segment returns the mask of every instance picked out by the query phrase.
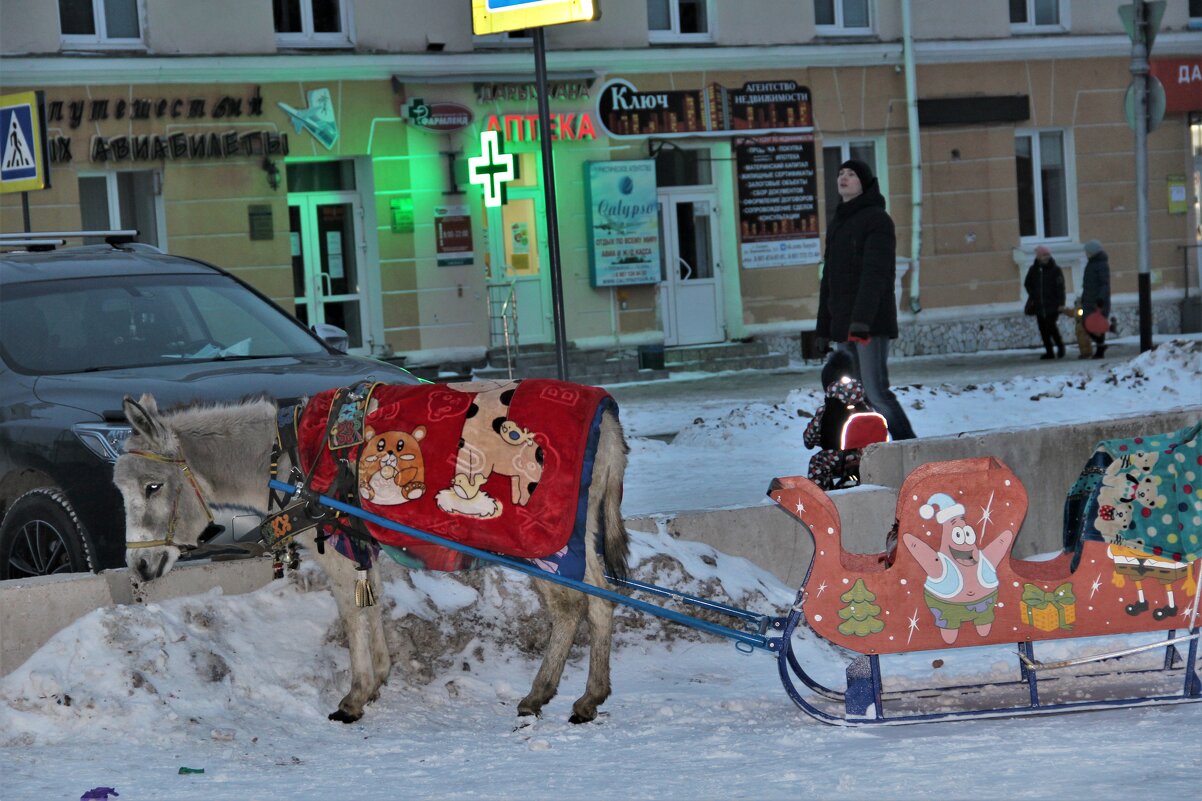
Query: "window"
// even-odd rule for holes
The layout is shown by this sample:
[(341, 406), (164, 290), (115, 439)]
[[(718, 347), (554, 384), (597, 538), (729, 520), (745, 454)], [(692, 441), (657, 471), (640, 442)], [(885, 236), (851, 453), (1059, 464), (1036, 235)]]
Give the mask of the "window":
[(1062, 0), (1010, 0), (1010, 20), (1012, 28), (1023, 29), (1049, 28), (1058, 29), (1065, 29), (1060, 6)]
[(520, 29), (501, 33), (482, 35), (473, 35), (474, 46), (481, 48), (500, 47), (532, 47), (533, 43), (532, 29)]
[(348, 46), (351, 42), (349, 19), (349, 3), (344, 0), (273, 0), (274, 19), (277, 42), (281, 45), (297, 47), (331, 47)]
[[(825, 205), (826, 220), (828, 224), (833, 220), (835, 210), (841, 200), (838, 191), (837, 182), (839, 166), (848, 159), (856, 159), (862, 161), (870, 166), (878, 180), (882, 194), (888, 197), (884, 167), (877, 161), (878, 141), (873, 139), (853, 139), (842, 142), (833, 141), (828, 139), (824, 144), (822, 152), (823, 168), (823, 194)], [(883, 143), (879, 149), (883, 152)]]
[(1202, 29), (1202, 0), (1189, 0), (1188, 9), (1188, 17), (1189, 15), (1188, 26), (1191, 29)]
[(711, 164), (712, 158), (709, 148), (683, 148), (669, 141), (652, 140), (651, 152), (656, 164), (656, 181), (658, 187), (695, 186), (706, 186), (713, 183)]
[(120, 45), (141, 44), (139, 0), (58, 0), (61, 32), (64, 41), (69, 43), (99, 45), (114, 44)]
[(869, 0), (814, 0), (816, 30), (819, 35), (859, 35), (871, 32), (871, 23), (869, 7)]
[(1069, 239), (1069, 223), (1074, 202), (1069, 193), (1070, 158), (1065, 133), (1058, 130), (1042, 131), (1019, 131), (1016, 135), (1016, 178), (1020, 235), (1025, 240)]
[(710, 22), (710, 0), (647, 0), (649, 32), (649, 41), (663, 43), (709, 41), (713, 40)]
[(153, 171), (130, 171), (91, 175), (80, 175), (79, 190), (82, 230), (106, 230), (135, 229), (139, 231), (138, 241), (162, 248), (159, 206), (159, 175)]

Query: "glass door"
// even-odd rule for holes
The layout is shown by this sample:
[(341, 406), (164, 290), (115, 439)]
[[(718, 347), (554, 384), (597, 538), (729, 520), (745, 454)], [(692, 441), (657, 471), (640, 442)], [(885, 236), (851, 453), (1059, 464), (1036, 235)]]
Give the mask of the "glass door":
[(290, 194), (289, 201), (290, 232), (296, 316), (308, 326), (323, 323), (334, 325), (348, 332), (350, 352), (366, 354), (363, 304), (361, 294), (360, 238), (357, 221), (361, 218), (358, 195), (354, 193)]
[(720, 252), (716, 214), (716, 193), (712, 191), (660, 192), (662, 260), (663, 272), (660, 288), (660, 303), (666, 345), (674, 346), (722, 342), (725, 338), (719, 259)]
[(545, 238), (545, 216), (541, 190), (536, 187), (512, 187), (508, 188), (508, 201), (504, 206), (485, 209), (485, 233), (488, 249), (490, 303), (495, 309), (506, 308), (507, 300), (512, 299), (511, 319), (516, 318), (518, 343), (523, 345), (553, 342), (553, 325), (550, 302), (549, 269), (543, 249)]

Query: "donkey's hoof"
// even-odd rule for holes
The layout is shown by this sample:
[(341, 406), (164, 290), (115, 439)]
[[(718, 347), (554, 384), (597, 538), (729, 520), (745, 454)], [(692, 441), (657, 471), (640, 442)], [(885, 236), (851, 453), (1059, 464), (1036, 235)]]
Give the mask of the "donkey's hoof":
[(328, 719), (332, 721), (338, 721), (347, 724), (354, 723), (362, 717), (362, 712), (353, 715), (340, 708), (334, 712), (328, 715)]

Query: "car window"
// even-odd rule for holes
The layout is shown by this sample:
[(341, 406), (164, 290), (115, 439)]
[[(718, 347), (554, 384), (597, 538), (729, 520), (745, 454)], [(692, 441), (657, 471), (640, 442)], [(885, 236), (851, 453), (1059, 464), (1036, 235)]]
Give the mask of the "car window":
[(324, 353), (324, 347), (293, 320), (232, 279), (220, 275), (156, 276), (136, 275), (7, 285), (0, 299), (0, 352), (10, 367), (26, 374), (51, 374), (239, 358), (258, 358)]

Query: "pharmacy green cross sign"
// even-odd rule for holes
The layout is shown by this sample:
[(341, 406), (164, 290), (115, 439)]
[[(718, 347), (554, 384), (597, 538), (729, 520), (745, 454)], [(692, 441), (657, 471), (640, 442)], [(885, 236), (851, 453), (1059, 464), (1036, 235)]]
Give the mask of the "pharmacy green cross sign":
[(481, 184), (484, 190), (485, 207), (499, 207), (505, 202), (505, 184), (516, 177), (513, 155), (504, 153), (501, 148), (497, 131), (483, 131), (481, 135), (481, 156), (468, 158), (470, 183)]

